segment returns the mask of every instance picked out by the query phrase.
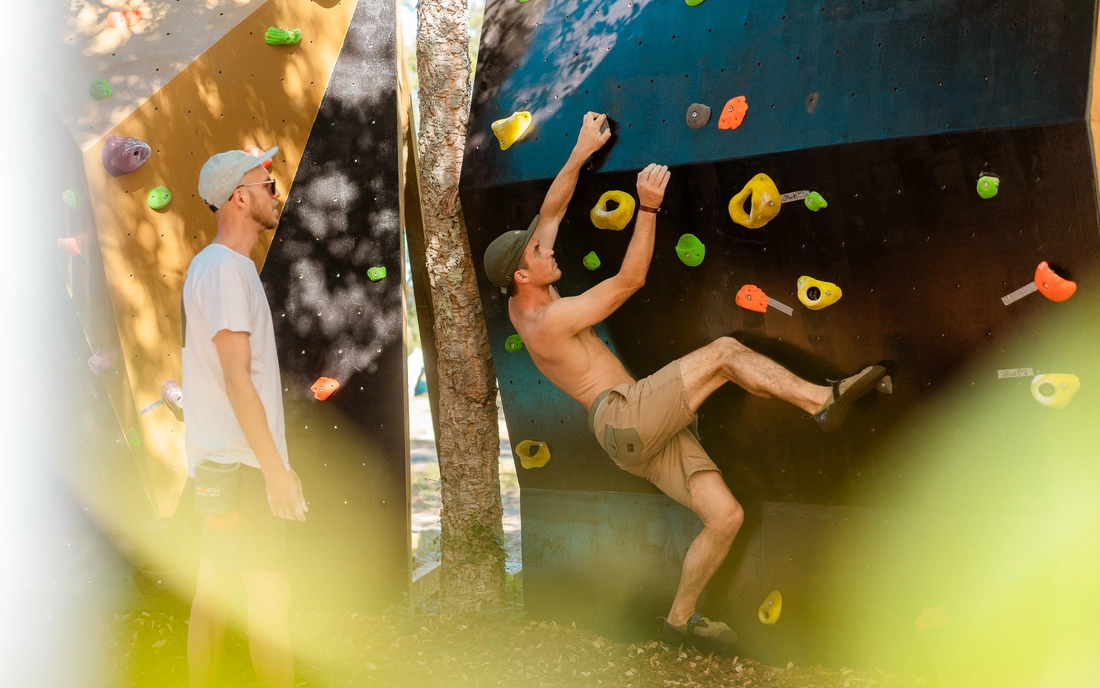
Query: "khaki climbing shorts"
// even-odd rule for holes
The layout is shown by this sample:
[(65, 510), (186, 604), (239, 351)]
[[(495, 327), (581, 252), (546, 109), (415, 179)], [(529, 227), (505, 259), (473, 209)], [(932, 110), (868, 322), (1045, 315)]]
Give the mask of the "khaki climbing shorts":
[(691, 499), (688, 487), (690, 477), (699, 471), (719, 471), (689, 427), (698, 417), (687, 407), (678, 359), (650, 376), (632, 384), (618, 385), (597, 396), (589, 412), (588, 424), (601, 446), (621, 469), (648, 480), (672, 498), (690, 508)]

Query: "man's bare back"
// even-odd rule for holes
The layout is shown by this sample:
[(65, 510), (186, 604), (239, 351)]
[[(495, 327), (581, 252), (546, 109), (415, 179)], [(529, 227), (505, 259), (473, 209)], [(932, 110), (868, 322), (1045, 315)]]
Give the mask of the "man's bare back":
[(515, 299), (509, 299), (509, 316), (537, 368), (556, 386), (581, 404), (588, 410), (596, 396), (602, 391), (623, 383), (633, 384), (635, 380), (629, 375), (620, 361), (599, 338), (591, 326), (575, 332), (555, 326), (554, 308), (573, 297), (561, 298), (555, 288), (550, 287), (551, 302), (541, 308), (526, 308)]

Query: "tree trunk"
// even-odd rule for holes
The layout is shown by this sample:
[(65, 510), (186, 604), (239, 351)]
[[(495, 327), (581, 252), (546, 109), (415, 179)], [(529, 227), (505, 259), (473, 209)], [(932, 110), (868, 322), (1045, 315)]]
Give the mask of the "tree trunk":
[(470, 64), (468, 50), (468, 0), (420, 0), (418, 7), (417, 62), (421, 119), (419, 137), (420, 168), (427, 269), (430, 280), (438, 361), (439, 410), (437, 434), (442, 487), (441, 538), (442, 571), (441, 584), (444, 602), (458, 612), (502, 605), (504, 594), (504, 559), (501, 502), (498, 469), (499, 440), (496, 405), (496, 377), (458, 193), (470, 102)]

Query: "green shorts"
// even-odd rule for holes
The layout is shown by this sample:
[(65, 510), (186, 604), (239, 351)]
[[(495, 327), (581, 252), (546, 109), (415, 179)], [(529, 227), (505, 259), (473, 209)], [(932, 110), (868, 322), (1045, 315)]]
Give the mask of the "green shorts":
[(650, 376), (632, 384), (618, 385), (597, 396), (589, 412), (588, 422), (600, 445), (621, 469), (648, 480), (672, 498), (690, 508), (691, 498), (688, 486), (690, 477), (699, 471), (719, 471), (689, 427), (698, 418), (686, 404), (678, 359)]

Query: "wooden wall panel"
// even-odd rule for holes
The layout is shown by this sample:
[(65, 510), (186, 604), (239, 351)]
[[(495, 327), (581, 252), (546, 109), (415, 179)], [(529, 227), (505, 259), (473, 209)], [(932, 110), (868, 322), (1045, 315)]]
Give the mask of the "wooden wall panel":
[[(100, 162), (103, 140), (85, 151), (84, 162), (126, 368), (139, 411), (159, 399), (162, 380), (181, 376), (179, 307), (181, 290), (191, 258), (210, 242), (216, 232), (215, 218), (198, 196), (197, 181), (202, 164), (214, 153), (251, 144), (281, 147), (271, 171), (285, 192), (295, 174), (356, 3), (352, 0), (324, 4), (270, 0), (236, 26), (107, 135), (131, 136), (147, 142), (153, 150), (150, 159), (138, 172), (111, 178)], [(182, 427), (163, 405), (138, 418), (156, 512), (163, 517), (172, 515), (186, 476)], [(269, 25), (302, 29), (305, 37), (297, 47), (268, 46), (262, 37)], [(145, 200), (149, 190), (159, 185), (167, 185), (175, 197), (163, 212), (152, 211)], [(254, 250), (253, 258), (261, 268), (272, 234), (266, 234)]]

